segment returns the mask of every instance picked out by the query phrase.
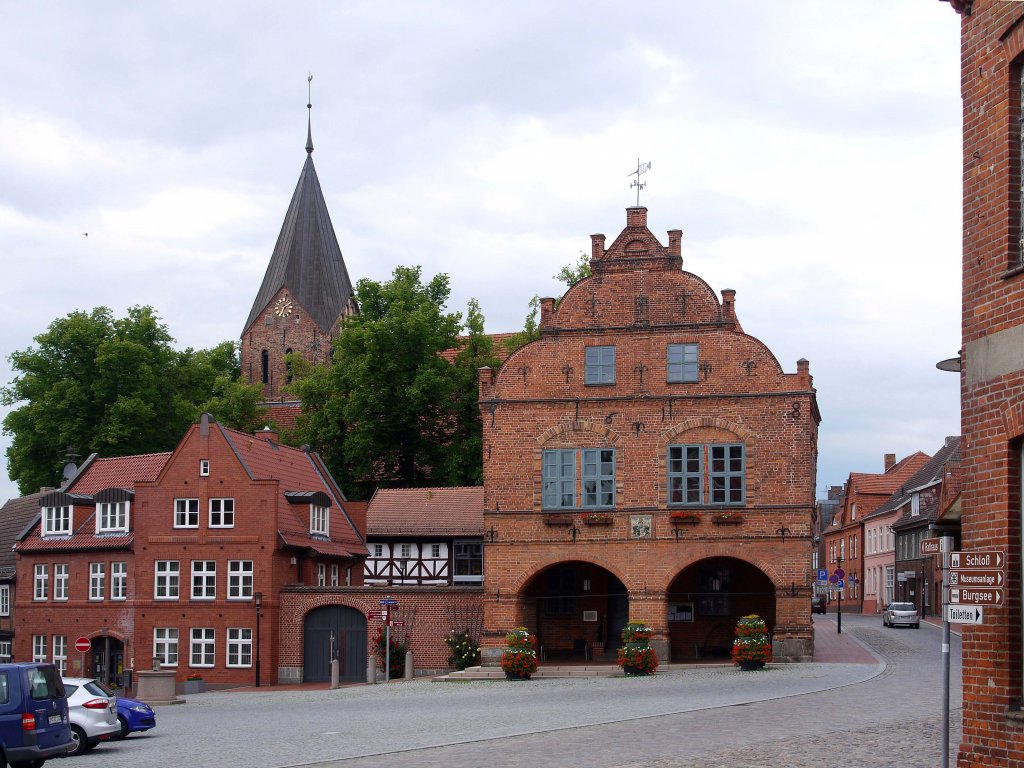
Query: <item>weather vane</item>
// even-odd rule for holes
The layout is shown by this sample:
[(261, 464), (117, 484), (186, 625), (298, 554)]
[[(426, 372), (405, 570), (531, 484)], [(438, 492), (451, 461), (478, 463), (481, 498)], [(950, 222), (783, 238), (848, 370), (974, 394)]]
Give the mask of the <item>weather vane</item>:
[(314, 77), (309, 72), (307, 80), (308, 85), (307, 86), (308, 91), (307, 108), (311, 110), (311, 83)]
[(638, 157), (636, 170), (626, 176), (636, 176), (636, 178), (629, 187), (637, 189), (637, 205), (639, 208), (640, 202), (640, 192), (646, 185), (646, 183), (640, 181), (640, 176), (647, 172), (651, 167), (651, 162), (641, 163)]

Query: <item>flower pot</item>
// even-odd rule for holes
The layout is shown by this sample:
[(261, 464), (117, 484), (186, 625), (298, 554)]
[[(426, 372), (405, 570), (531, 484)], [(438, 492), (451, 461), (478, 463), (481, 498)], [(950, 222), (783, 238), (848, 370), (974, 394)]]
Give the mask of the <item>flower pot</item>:
[(196, 694), (205, 692), (205, 681), (201, 679), (196, 680), (185, 680), (183, 684), (183, 694)]
[(640, 667), (627, 664), (623, 666), (623, 671), (626, 676), (645, 676), (649, 675), (649, 672)]
[(752, 671), (762, 669), (765, 665), (765, 661), (754, 661), (743, 661), (737, 662), (741, 671)]
[(571, 526), (573, 522), (572, 516), (562, 515), (555, 515), (549, 514), (544, 517), (544, 525), (553, 526)]
[(531, 680), (531, 674), (519, 673), (510, 671), (506, 671), (505, 676), (506, 680)]
[(743, 518), (739, 516), (734, 517), (728, 517), (724, 518), (720, 517), (713, 518), (715, 525), (739, 525), (743, 523)]

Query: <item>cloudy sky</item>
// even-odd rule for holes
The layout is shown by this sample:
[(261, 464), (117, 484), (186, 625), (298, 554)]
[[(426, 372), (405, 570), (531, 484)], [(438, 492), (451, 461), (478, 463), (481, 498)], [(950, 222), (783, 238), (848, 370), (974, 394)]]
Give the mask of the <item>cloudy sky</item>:
[[(959, 19), (947, 4), (923, 0), (579, 2), (225, 2), (121, 3), (5, 2), (0, 33), (0, 241), (5, 302), (0, 303), (0, 381), (10, 381), (9, 353), (26, 348), (56, 317), (105, 304), (119, 315), (131, 304), (153, 305), (181, 346), (205, 347), (240, 336), (305, 157), (307, 73), (312, 73), (314, 160), (351, 277), (386, 280), (396, 265), (422, 265), (425, 275), (450, 274), (453, 311), (478, 298), (493, 333), (520, 329), (531, 297), (560, 294), (554, 274), (590, 247), (590, 233), (618, 234), (635, 199), (628, 175), (639, 159), (653, 163), (641, 195), (654, 234), (683, 229), (684, 266), (716, 289), (734, 288), (743, 329), (765, 341), (790, 373), (801, 356), (810, 360), (822, 414), (818, 487), (842, 483), (851, 471), (881, 471), (883, 453), (933, 452), (959, 428), (958, 379), (933, 367), (959, 349), (960, 177)], [(0, 501), (18, 492), (0, 471)]]

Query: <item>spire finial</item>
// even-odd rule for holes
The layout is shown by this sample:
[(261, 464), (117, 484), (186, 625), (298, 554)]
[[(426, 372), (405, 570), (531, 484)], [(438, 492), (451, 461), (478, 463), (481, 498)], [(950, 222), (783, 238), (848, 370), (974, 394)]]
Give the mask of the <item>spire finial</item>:
[(313, 77), (310, 72), (307, 79), (308, 96), (307, 107), (309, 111), (306, 150), (307, 154), (311, 154), (313, 151), (313, 147), (311, 135), (311, 84)]

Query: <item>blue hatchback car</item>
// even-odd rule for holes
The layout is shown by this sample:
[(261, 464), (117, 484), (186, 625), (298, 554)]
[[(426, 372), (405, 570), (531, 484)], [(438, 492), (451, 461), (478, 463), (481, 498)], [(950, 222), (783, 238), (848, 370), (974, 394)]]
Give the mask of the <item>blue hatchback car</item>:
[(131, 732), (143, 732), (155, 727), (156, 723), (155, 713), (151, 707), (142, 701), (129, 698), (117, 697), (117, 715), (121, 727), (120, 738), (126, 738)]

